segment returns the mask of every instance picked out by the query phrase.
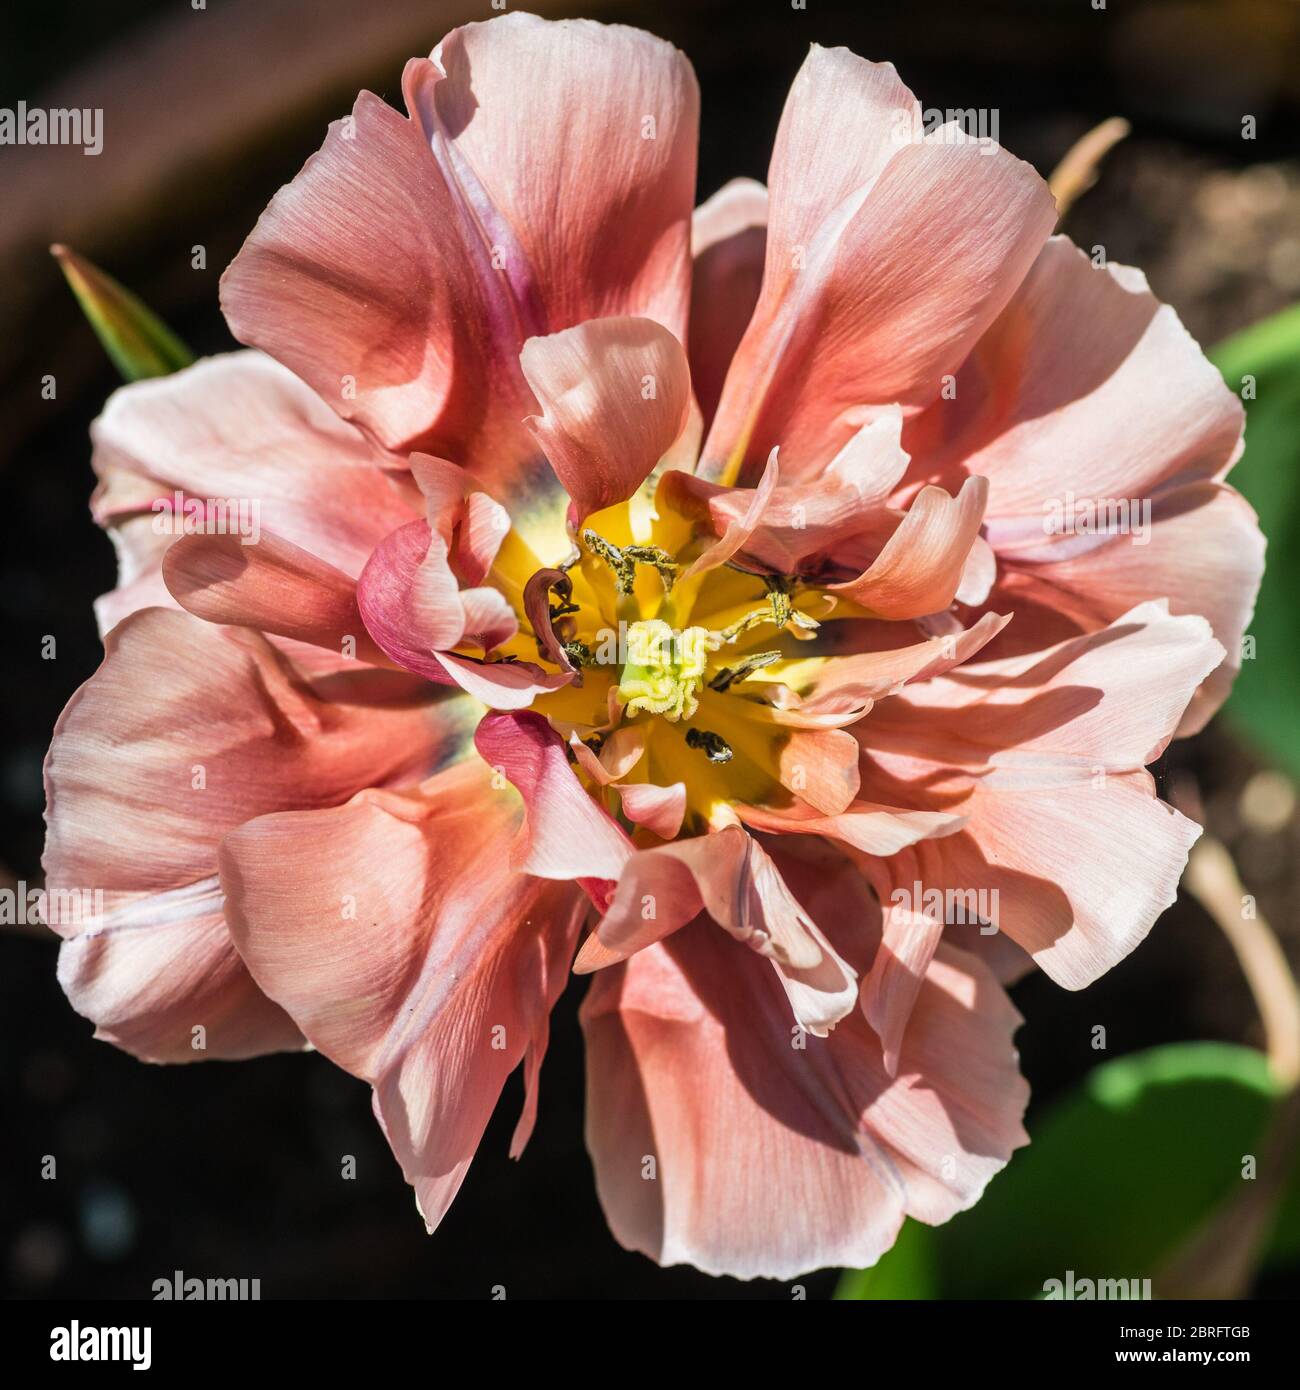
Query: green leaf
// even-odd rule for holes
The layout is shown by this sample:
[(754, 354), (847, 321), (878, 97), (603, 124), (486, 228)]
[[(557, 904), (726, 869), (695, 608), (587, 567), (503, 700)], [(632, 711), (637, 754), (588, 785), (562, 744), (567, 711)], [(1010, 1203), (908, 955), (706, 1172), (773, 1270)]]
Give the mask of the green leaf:
[(1268, 542), (1267, 565), (1251, 633), (1255, 641), (1255, 657), (1244, 661), (1226, 712), (1235, 729), (1296, 775), (1300, 775), (1300, 611), (1293, 600), (1300, 591), (1300, 304), (1255, 325), (1210, 352), (1230, 388), (1239, 393), (1248, 384), (1246, 452), (1229, 479), (1255, 507)]
[[(1218, 1043), (1186, 1043), (1132, 1055), (1098, 1066), (1073, 1093), (1031, 1126), (1032, 1145), (1017, 1152), (975, 1207), (934, 1230), (908, 1221), (897, 1245), (871, 1271), (846, 1274), (837, 1296), (844, 1298), (1041, 1298), (1044, 1282), (1073, 1270), (1079, 1278), (1149, 1278), (1225, 1198), (1241, 1190), (1243, 1155), (1256, 1154), (1277, 1094), (1264, 1057), (1251, 1049)], [(1274, 1237), (1272, 1255), (1282, 1262), (1300, 1257), (1300, 1187), (1294, 1181)]]
[(904, 1224), (895, 1244), (887, 1255), (872, 1268), (858, 1271), (846, 1271), (834, 1297), (840, 1300), (885, 1300), (932, 1299), (941, 1297), (936, 1263), (937, 1253), (933, 1229), (908, 1219)]
[(181, 340), (134, 295), (101, 270), (66, 247), (56, 244), (50, 248), (98, 338), (124, 380), (130, 381), (167, 375), (193, 362), (193, 355)]

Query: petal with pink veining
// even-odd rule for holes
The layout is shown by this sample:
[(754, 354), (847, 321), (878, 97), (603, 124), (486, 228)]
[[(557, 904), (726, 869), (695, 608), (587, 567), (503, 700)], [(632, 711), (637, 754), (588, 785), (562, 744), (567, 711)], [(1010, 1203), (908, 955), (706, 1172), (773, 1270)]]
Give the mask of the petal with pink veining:
[(1055, 223), (1055, 209), (1046, 185), (1028, 165), (949, 126), (919, 138), (918, 105), (890, 67), (870, 64), (846, 52), (814, 48), (790, 91), (768, 175), (770, 210), (764, 283), (757, 307), (733, 363), (704, 451), (703, 476), (729, 482), (742, 477), (779, 442), (787, 477), (816, 476), (870, 415), (870, 407), (899, 402), (914, 410), (933, 399), (1016, 289)]
[(1020, 1019), (984, 966), (956, 951), (932, 965), (896, 1079), (885, 1073), (878, 1045), (862, 1017), (846, 1018), (831, 1035), (792, 1049), (783, 998), (770, 974), (726, 938), (697, 923), (596, 978), (581, 1011), (588, 1054), (588, 1142), (607, 1219), (620, 1242), (665, 1264), (688, 1262), (712, 1274), (785, 1278), (822, 1265), (870, 1266), (892, 1244), (905, 1213), (936, 1224), (974, 1202), (989, 1179), (1026, 1137), (1019, 1121), (1028, 1095), (1010, 1038)]
[[(150, 1060), (178, 1061), (251, 1054), (295, 1045), (295, 1030), (248, 980), (226, 935), (215, 871), (220, 837), (250, 817), (281, 808), (332, 805), (362, 788), (422, 775), (464, 745), (466, 709), (445, 699), (434, 704), (411, 678), (397, 672), (358, 670), (309, 683), (263, 639), (250, 632), (216, 627), (184, 613), (150, 608), (125, 619), (109, 637), (103, 666), (71, 700), (56, 729), (46, 766), (47, 840), (43, 863), (50, 888), (103, 890), (105, 919), (67, 935), (60, 970), (73, 1003), (94, 1019), (102, 1036)], [(195, 1048), (193, 1029), (206, 1028), (205, 1048)]]
[(528, 877), (507, 867), (507, 846), (519, 819), (514, 793), (493, 789), (489, 771), (472, 759), (442, 772), (419, 787), (401, 792), (367, 791), (334, 809), (274, 814), (253, 820), (225, 839), (220, 854), (233, 938), (252, 974), (326, 1056), (373, 1086), (375, 1110), (431, 1230), (441, 1220), (461, 1184), (506, 1077), (528, 1056), (529, 1097), (514, 1148), (521, 1146), (535, 1109), (536, 1063), (545, 1044), (547, 1016), (565, 981), (583, 901), (572, 887)]
[(419, 498), (395, 460), (372, 446), (291, 373), (258, 352), (239, 352), (203, 360), (168, 377), (137, 382), (115, 391), (92, 429), (98, 486), (92, 504), (95, 519), (115, 537), (121, 570), (118, 587), (98, 604), (102, 633), (139, 607), (171, 603), (159, 573), (162, 555), (182, 531), (187, 504), (213, 502), (215, 518), (225, 518), (228, 534), (272, 532), (355, 579), (375, 545), (389, 532), (419, 515)]

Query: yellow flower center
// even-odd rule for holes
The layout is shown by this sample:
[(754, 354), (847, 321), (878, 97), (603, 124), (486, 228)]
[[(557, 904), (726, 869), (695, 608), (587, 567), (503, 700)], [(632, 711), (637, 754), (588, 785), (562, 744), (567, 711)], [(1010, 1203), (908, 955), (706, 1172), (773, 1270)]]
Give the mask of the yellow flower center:
[[(726, 565), (691, 575), (691, 563), (710, 540), (691, 519), (636, 499), (588, 517), (566, 559), (549, 558), (552, 571), (563, 576), (548, 594), (549, 633), (537, 633), (524, 613), (523, 587), (544, 564), (515, 531), (508, 534), (489, 577), (521, 615), (520, 631), (490, 659), (527, 661), (553, 672), (557, 646), (575, 673), (572, 683), (536, 698), (532, 705), (566, 741), (583, 743), (624, 784), (685, 785), (685, 834), (730, 822), (734, 803), (781, 803), (793, 795), (780, 779), (792, 780), (783, 753), (794, 732), (773, 706), (771, 693), (791, 670), (803, 686), (806, 671), (821, 660), (799, 651), (832, 606), (816, 588)], [(601, 784), (578, 759), (574, 772), (612, 815), (622, 815), (618, 788)]]

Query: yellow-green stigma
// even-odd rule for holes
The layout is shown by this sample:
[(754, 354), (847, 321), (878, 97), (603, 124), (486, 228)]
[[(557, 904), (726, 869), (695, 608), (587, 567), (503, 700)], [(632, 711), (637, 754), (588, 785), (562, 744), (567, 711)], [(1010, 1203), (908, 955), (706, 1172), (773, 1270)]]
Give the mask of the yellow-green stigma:
[(698, 706), (698, 693), (704, 682), (709, 654), (718, 648), (719, 638), (703, 627), (693, 626), (677, 632), (661, 619), (633, 621), (626, 630), (627, 660), (623, 668), (617, 694), (627, 713), (645, 712), (660, 715), (672, 722), (693, 716)]

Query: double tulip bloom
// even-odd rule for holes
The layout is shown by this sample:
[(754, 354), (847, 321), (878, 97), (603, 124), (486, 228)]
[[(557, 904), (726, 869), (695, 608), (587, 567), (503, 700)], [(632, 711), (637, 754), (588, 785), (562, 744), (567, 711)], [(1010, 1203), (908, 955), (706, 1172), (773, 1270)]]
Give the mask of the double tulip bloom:
[[(550, 1011), (573, 970), (586, 975), (587, 1142), (613, 1234), (659, 1261), (748, 1277), (875, 1262), (908, 1215), (935, 1224), (970, 1205), (1026, 1135), (1008, 980), (1033, 965), (1075, 990), (1130, 952), (1171, 899), (1197, 827), (1156, 798), (1146, 764), (1209, 717), (1228, 692), (1261, 572), (1263, 543), (1250, 508), (1222, 480), (1241, 449), (1241, 405), (1136, 270), (1097, 266), (1060, 236), (1049, 189), (1028, 164), (951, 126), (932, 130), (892, 67), (815, 47), (795, 79), (777, 134), (768, 183), (732, 182), (693, 212), (698, 90), (684, 55), (637, 30), (516, 15), (458, 29), (404, 72), (405, 117), (368, 92), (269, 207), (222, 281), (222, 307), (244, 350), (117, 392), (95, 426), (96, 516), (118, 545), (121, 583), (99, 602), (107, 656), (60, 718), (48, 761), (48, 885), (104, 889), (103, 918), (65, 932), (58, 974), (71, 1001), (106, 1040), (152, 1062), (314, 1048), (373, 1086), (375, 1112), (432, 1229), (455, 1197), (507, 1075), (522, 1063), (527, 1093), (512, 1152), (532, 1130)], [(170, 533), (154, 504), (176, 495), (254, 501), (261, 533)], [(1143, 536), (1044, 519), (1080, 499), (1128, 499), (1150, 510)]]

